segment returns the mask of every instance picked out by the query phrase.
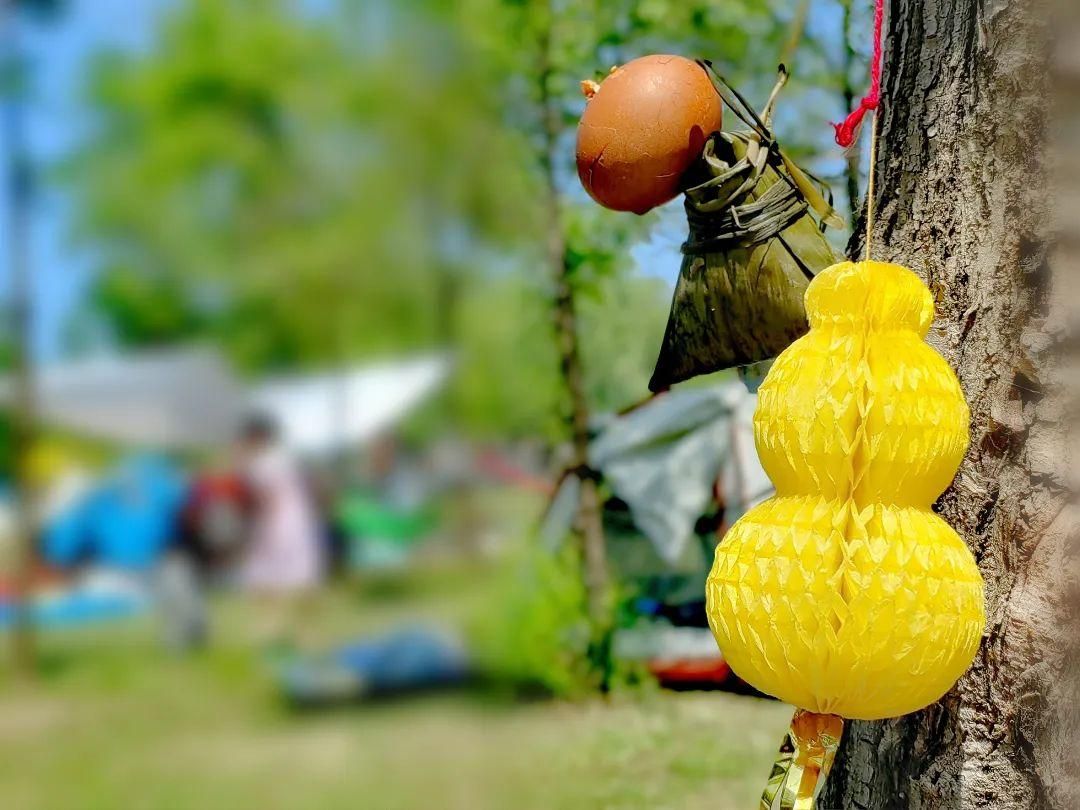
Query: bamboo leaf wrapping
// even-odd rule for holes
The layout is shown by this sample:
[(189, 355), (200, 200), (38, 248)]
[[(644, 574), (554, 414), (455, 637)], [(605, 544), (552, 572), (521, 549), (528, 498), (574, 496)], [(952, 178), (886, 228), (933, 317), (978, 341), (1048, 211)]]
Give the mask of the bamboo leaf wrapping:
[(663, 343), (650, 385), (654, 392), (695, 376), (773, 358), (808, 329), (802, 298), (812, 275), (838, 261), (814, 214), (835, 222), (836, 215), (820, 195), (808, 202), (802, 188), (809, 180), (793, 177), (776, 143), (755, 132), (717, 134), (709, 141), (696, 172), (700, 182), (686, 192), (686, 207), (690, 230)]

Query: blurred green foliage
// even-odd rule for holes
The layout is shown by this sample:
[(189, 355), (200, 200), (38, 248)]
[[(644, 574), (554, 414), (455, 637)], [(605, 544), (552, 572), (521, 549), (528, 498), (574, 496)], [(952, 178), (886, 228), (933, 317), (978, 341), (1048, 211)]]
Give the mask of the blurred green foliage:
[[(795, 4), (781, 0), (469, 0), (336, 0), (319, 4), (271, 0), (181, 0), (168, 14), (146, 52), (102, 55), (89, 75), (87, 94), (96, 116), (91, 133), (60, 173), (76, 199), (76, 237), (99, 259), (100, 271), (86, 306), (71, 327), (72, 343), (102, 332), (121, 345), (142, 346), (199, 338), (215, 342), (248, 371), (317, 366), (449, 346), (458, 360), (450, 412), (469, 433), (498, 437), (562, 435), (562, 394), (549, 311), (552, 288), (543, 257), (539, 89), (542, 81), (560, 100), (560, 146), (556, 167), (580, 304), (588, 394), (597, 411), (623, 407), (642, 397), (665, 321), (668, 291), (634, 272), (627, 250), (659, 220), (607, 213), (589, 202), (577, 184), (573, 163), (573, 126), (583, 106), (577, 82), (642, 53), (666, 51), (708, 55), (749, 89), (769, 86)], [(552, 36), (553, 62), (544, 68), (538, 49), (545, 31)]]
[(517, 577), (507, 580), (503, 593), (495, 603), (500, 607), (477, 617), (471, 629), (471, 641), (482, 670), (497, 682), (516, 690), (539, 692), (564, 698), (580, 697), (596, 692), (598, 672), (589, 662), (590, 628), (584, 608), (586, 595), (580, 572), (580, 560), (568, 543), (559, 554), (535, 551), (526, 554)]
[[(0, 412), (0, 471), (9, 471), (15, 468), (15, 443), (14, 426), (10, 414), (6, 412)], [(11, 340), (0, 340), (0, 372), (10, 372), (14, 363), (14, 355)]]

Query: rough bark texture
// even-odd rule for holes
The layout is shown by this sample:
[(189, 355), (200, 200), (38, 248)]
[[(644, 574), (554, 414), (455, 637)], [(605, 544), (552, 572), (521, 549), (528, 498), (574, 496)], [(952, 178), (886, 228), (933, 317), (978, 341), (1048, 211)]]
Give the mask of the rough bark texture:
[(956, 369), (972, 410), (972, 443), (954, 484), (939, 501), (938, 510), (968, 541), (986, 578), (988, 627), (973, 668), (943, 701), (917, 714), (891, 721), (850, 723), (821, 805), (830, 808), (1008, 808), (1077, 806), (1070, 749), (1074, 694), (1066, 663), (1072, 654), (1068, 563), (1075, 521), (1067, 493), (1064, 429), (1067, 391), (1053, 382), (1062, 338), (1058, 269), (1051, 251), (1044, 135), (1049, 78), (1044, 9), (1032, 0), (889, 0), (876, 207), (878, 215), (873, 257), (909, 265), (926, 280), (937, 298), (937, 319), (930, 340)]

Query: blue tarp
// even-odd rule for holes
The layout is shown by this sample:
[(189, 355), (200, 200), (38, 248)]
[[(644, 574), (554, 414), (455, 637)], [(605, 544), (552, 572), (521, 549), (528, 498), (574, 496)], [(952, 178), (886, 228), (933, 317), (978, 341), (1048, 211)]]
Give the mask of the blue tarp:
[(463, 645), (456, 637), (436, 628), (419, 626), (399, 629), (379, 636), (357, 639), (323, 656), (303, 658), (292, 662), (277, 674), (286, 696), (298, 705), (315, 705), (387, 694), (451, 686), (463, 682), (470, 673), (470, 664)]
[(45, 527), (42, 540), (42, 553), (47, 561), (57, 566), (68, 566), (82, 562), (130, 570), (145, 570), (153, 566), (176, 538), (179, 516), (187, 497), (188, 483), (183, 474), (168, 461), (159, 457), (143, 456), (127, 461), (109, 478), (86, 495), (72, 508)]
[[(36, 600), (27, 607), (31, 625), (41, 628), (62, 628), (132, 617), (143, 612), (147, 605), (146, 600), (127, 593), (96, 593), (75, 590), (67, 593)], [(13, 603), (0, 603), (0, 629), (8, 629), (15, 624), (19, 608)]]

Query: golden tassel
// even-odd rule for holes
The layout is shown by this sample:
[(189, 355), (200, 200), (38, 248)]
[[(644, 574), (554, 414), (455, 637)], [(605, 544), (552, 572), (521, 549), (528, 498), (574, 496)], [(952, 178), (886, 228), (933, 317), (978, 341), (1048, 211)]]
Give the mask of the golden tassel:
[(817, 796), (832, 765), (842, 735), (843, 719), (836, 715), (815, 713), (799, 709), (794, 714), (790, 728), (780, 748), (760, 803), (760, 810), (813, 810)]

